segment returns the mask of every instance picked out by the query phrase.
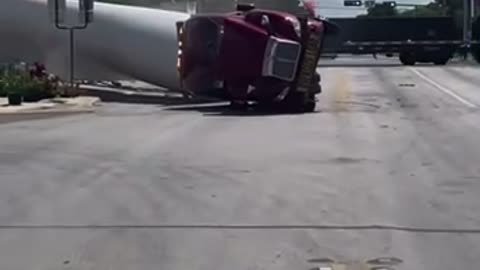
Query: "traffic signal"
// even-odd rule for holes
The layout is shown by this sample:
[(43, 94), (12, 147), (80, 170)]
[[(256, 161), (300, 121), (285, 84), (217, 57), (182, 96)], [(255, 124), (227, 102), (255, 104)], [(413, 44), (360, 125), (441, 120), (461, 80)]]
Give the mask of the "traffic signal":
[(362, 1), (358, 0), (345, 0), (344, 2), (344, 6), (362, 6)]
[(385, 4), (383, 5), (389, 6), (393, 8), (397, 6), (397, 3), (394, 1), (387, 1), (382, 3)]

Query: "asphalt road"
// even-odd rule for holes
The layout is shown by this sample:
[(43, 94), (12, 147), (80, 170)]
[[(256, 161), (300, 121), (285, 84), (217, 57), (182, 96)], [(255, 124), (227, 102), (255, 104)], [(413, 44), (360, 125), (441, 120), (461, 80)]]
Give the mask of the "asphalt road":
[[(342, 59), (335, 61), (323, 61), (321, 69), (324, 90), (316, 113), (301, 115), (271, 115), (254, 112), (243, 115), (230, 114), (224, 107), (196, 106), (167, 107), (159, 105), (104, 104), (97, 113), (0, 124), (0, 268), (9, 270), (104, 269), (176, 269), (225, 269), (232, 270), (269, 269), (308, 270), (322, 265), (321, 257), (337, 261), (334, 270), (347, 269), (363, 270), (362, 262), (379, 257), (394, 257), (403, 261), (395, 269), (422, 270), (478, 269), (480, 262), (480, 117), (479, 68), (457, 64), (444, 67), (427, 66), (403, 67), (390, 60)], [(351, 268), (340, 268), (343, 263)]]

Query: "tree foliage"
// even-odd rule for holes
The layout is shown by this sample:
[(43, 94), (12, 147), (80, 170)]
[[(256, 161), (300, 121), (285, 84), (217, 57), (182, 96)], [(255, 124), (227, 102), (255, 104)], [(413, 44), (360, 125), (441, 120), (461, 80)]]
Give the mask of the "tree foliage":
[(376, 5), (368, 9), (366, 15), (359, 15), (362, 17), (382, 17), (395, 16), (418, 17), (441, 16), (446, 16), (461, 17), (463, 14), (463, 0), (434, 0), (426, 5), (421, 6), (417, 6), (412, 9), (407, 10), (403, 11), (399, 11), (395, 8), (388, 5)]
[(440, 5), (438, 3), (434, 3), (432, 2), (425, 6), (418, 6), (412, 9), (404, 11), (400, 13), (400, 16), (409, 17), (432, 17), (446, 15), (445, 9)]
[(453, 16), (459, 12), (463, 12), (463, 0), (434, 0), (434, 3), (438, 6), (444, 8), (445, 10), (446, 15)]
[(360, 17), (388, 17), (397, 16), (398, 12), (396, 8), (389, 5), (377, 4), (367, 9), (367, 14), (357, 16)]

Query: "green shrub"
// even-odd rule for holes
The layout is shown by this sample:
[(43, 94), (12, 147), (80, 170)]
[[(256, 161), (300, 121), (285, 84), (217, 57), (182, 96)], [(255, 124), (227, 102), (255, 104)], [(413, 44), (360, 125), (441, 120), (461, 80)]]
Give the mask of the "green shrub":
[(4, 82), (3, 78), (0, 78), (0, 97), (4, 97), (8, 94), (7, 93), (4, 86)]
[(49, 98), (53, 96), (46, 80), (42, 80), (31, 78), (30, 76), (21, 74), (9, 74), (1, 78), (2, 83), (0, 83), (1, 90), (0, 91), (0, 96), (2, 93), (5, 95), (13, 93), (20, 94), (24, 97), (24, 101), (29, 102), (35, 102), (44, 99)]
[(48, 86), (46, 81), (32, 80), (29, 81), (28, 80), (24, 86), (23, 92), (24, 100), (24, 101), (29, 102), (35, 102), (44, 99), (53, 97), (53, 96)]

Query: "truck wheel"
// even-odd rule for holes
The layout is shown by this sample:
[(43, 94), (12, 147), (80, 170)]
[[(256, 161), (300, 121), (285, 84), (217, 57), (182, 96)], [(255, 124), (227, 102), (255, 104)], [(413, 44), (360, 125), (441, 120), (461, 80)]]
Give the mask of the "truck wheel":
[[(479, 63), (480, 63), (480, 45), (475, 44), (475, 45), (472, 46), (471, 53), (475, 60)], [(479, 20), (476, 21), (480, 22), (480, 18)]]
[(407, 65), (411, 66), (415, 65), (416, 61), (415, 56), (413, 53), (402, 53), (399, 55), (399, 59), (400, 61), (403, 65)]
[(301, 113), (312, 112), (315, 110), (316, 104), (315, 95), (310, 93), (308, 98), (305, 97), (305, 93), (296, 92), (292, 92), (287, 95), (287, 97), (283, 100), (282, 104), (282, 108), (286, 111), (290, 113)]
[(240, 101), (231, 101), (230, 104), (230, 109), (236, 111), (247, 111), (248, 109), (248, 102)]
[(436, 59), (433, 61), (434, 65), (446, 65), (449, 59)]
[(310, 99), (309, 97), (309, 100), (305, 102), (304, 108), (304, 112), (314, 112), (316, 107), (316, 102), (314, 96)]

